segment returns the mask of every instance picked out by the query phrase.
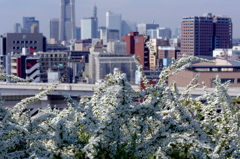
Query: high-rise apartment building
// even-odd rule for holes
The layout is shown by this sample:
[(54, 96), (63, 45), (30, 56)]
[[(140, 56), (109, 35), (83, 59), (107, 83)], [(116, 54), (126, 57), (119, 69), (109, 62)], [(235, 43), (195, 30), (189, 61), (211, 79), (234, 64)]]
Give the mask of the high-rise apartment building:
[(119, 32), (119, 40), (122, 34), (122, 29), (121, 31), (122, 27), (122, 21), (121, 14), (116, 14), (110, 11), (106, 12), (106, 28), (110, 30), (118, 30)]
[(214, 49), (219, 48), (232, 48), (232, 23), (231, 18), (214, 16), (210, 13), (207, 14), (203, 16), (185, 17), (182, 19), (181, 28), (181, 53), (184, 53), (188, 55), (197, 56), (212, 56), (212, 53)]
[(52, 18), (54, 19), (50, 19), (50, 39), (54, 39), (55, 41), (59, 41), (59, 19), (57, 18)]
[(61, 11), (60, 28), (60, 33), (59, 35), (60, 41), (64, 41), (68, 43), (71, 39), (75, 39), (76, 35), (75, 17), (75, 0), (61, 0), (60, 7), (61, 5)]
[(31, 33), (31, 28), (34, 27), (34, 29), (35, 33), (39, 33), (39, 21), (34, 19), (36, 18), (34, 17), (23, 17), (23, 24), (22, 33)]

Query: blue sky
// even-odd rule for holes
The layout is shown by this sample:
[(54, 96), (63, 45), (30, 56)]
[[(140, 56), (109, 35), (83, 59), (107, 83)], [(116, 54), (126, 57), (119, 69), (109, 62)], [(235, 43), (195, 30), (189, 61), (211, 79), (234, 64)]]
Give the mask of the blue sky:
[[(79, 27), (81, 18), (86, 17), (92, 16), (93, 8), (94, 4), (96, 4), (98, 8), (98, 13), (99, 21), (100, 25), (105, 25), (105, 13), (109, 10), (113, 12), (122, 14), (122, 19), (127, 20), (138, 23), (150, 23), (154, 20), (163, 27), (167, 27), (174, 28), (179, 27), (181, 22), (181, 18), (187, 16), (199, 16), (206, 12), (210, 12), (216, 15), (226, 15), (232, 18), (233, 24), (233, 38), (240, 38), (240, 14), (239, 12), (240, 0), (76, 0), (76, 23)], [(60, 0), (0, 0), (0, 18), (1, 22), (0, 29), (0, 34), (3, 34), (7, 32), (12, 32), (14, 23), (22, 23), (22, 16), (35, 16), (40, 22), (40, 31), (47, 37), (49, 37), (49, 20), (52, 18), (60, 18)]]

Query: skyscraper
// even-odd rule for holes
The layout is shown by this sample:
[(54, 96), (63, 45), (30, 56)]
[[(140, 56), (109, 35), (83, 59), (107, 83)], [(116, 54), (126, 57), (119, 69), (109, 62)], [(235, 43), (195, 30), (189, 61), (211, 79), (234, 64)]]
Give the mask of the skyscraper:
[(91, 18), (85, 18), (81, 19), (81, 39), (88, 39), (97, 38), (97, 34), (96, 21), (94, 17), (89, 17)]
[(212, 53), (214, 49), (219, 48), (231, 48), (232, 46), (232, 23), (231, 18), (214, 16), (210, 13), (207, 14), (203, 16), (184, 17), (182, 20), (181, 27), (181, 53), (184, 53), (188, 55), (197, 56), (212, 56)]
[(119, 36), (120, 38), (122, 31), (121, 33), (121, 29), (122, 23), (121, 14), (116, 14), (110, 11), (109, 11), (107, 12), (106, 13), (106, 28), (110, 30), (118, 30), (119, 32)]
[(94, 6), (93, 11), (93, 17), (85, 18), (81, 19), (81, 38), (82, 40), (87, 39), (98, 38), (98, 23), (97, 12), (97, 8), (98, 7)]
[(50, 19), (50, 39), (54, 39), (55, 41), (59, 41), (59, 19), (57, 18), (52, 18), (54, 19)]
[(21, 25), (20, 23), (15, 23), (14, 26), (14, 33), (21, 33), (22, 32)]
[(36, 18), (34, 17), (23, 17), (23, 25), (22, 32), (25, 33), (31, 33), (31, 28), (33, 25), (36, 29), (35, 32), (39, 33), (39, 21), (34, 19)]
[(75, 17), (75, 0), (61, 0), (61, 4), (60, 2), (61, 7), (61, 11), (60, 28), (60, 41), (64, 41), (68, 43), (71, 39), (75, 39), (76, 35)]

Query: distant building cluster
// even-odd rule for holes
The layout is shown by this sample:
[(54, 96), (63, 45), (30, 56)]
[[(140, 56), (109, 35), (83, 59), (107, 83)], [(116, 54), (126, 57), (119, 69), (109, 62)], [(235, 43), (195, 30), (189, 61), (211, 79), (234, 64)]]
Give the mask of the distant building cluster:
[[(215, 16), (210, 13), (205, 14), (202, 16), (188, 16), (182, 18), (181, 28), (170, 29), (154, 22), (148, 23), (137, 23), (122, 19), (122, 15), (109, 11), (106, 12), (106, 26), (99, 26), (96, 5), (93, 8), (92, 16), (82, 18), (80, 26), (76, 26), (75, 9), (75, 0), (60, 0), (60, 7), (61, 12), (59, 18), (52, 18), (49, 22), (49, 28), (50, 34), (48, 40), (39, 30), (40, 27), (39, 22), (35, 17), (23, 17), (23, 24), (17, 23), (14, 26), (14, 32), (3, 34), (0, 38), (0, 68), (1, 72), (18, 76), (24, 78), (33, 78), (35, 82), (52, 82), (57, 81), (65, 75), (64, 82), (75, 83), (101, 83), (107, 74), (113, 73), (114, 68), (118, 68), (120, 71), (125, 73), (127, 78), (131, 84), (141, 84), (141, 79), (135, 62), (136, 58), (142, 66), (148, 78), (153, 82), (158, 79), (159, 73), (173, 61), (171, 60), (180, 58), (184, 55), (193, 56), (198, 56), (214, 60), (219, 64), (216, 66), (194, 63), (182, 74), (169, 78), (168, 84), (175, 80), (181, 86), (185, 86), (196, 72), (200, 72), (208, 82), (208, 86), (212, 87), (213, 76), (217, 73), (224, 75), (223, 81), (228, 80), (227, 76), (231, 76), (230, 80), (237, 86), (239, 80), (237, 77), (233, 79), (238, 71), (239, 63), (232, 61), (240, 60), (240, 49), (238, 45), (240, 41), (232, 39), (232, 29), (233, 25), (230, 17), (222, 16)], [(152, 48), (150, 51), (146, 44), (151, 43)]]

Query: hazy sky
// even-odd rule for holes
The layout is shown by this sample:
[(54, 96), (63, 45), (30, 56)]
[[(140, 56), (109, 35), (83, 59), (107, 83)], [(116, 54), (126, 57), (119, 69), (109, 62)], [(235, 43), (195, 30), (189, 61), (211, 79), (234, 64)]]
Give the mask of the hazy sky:
[[(240, 0), (76, 0), (76, 25), (80, 27), (80, 22), (81, 18), (93, 16), (93, 7), (95, 3), (98, 8), (98, 16), (100, 25), (105, 25), (105, 15), (106, 11), (110, 11), (121, 14), (123, 20), (127, 20), (138, 23), (150, 23), (154, 20), (163, 27), (168, 27), (173, 28), (180, 27), (182, 17), (189, 16), (199, 16), (206, 12), (210, 12), (216, 15), (226, 15), (232, 18), (233, 24), (233, 38), (240, 38), (240, 11), (239, 13)], [(60, 18), (60, 0), (0, 0), (0, 17), (1, 21), (0, 30), (0, 35), (9, 32), (13, 32), (13, 27), (14, 23), (22, 23), (22, 16), (35, 16), (40, 22), (40, 30), (48, 39), (49, 35), (49, 20), (52, 18)]]

